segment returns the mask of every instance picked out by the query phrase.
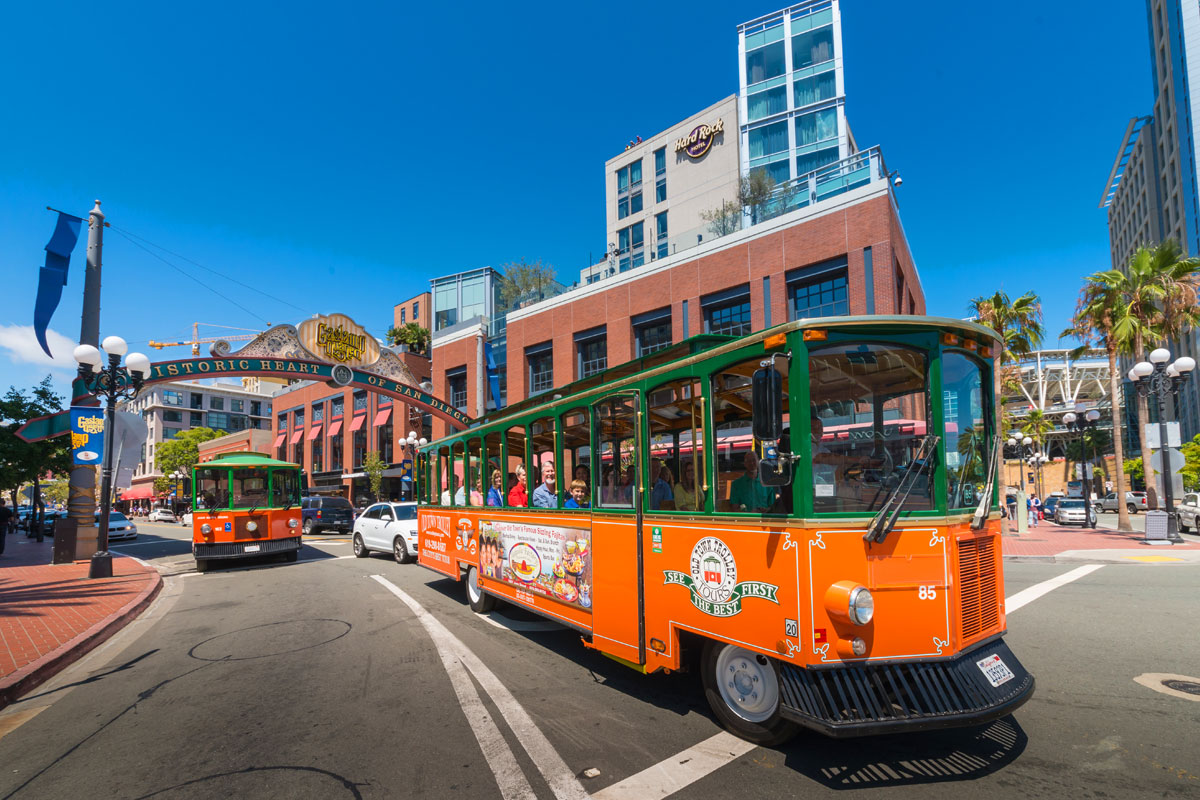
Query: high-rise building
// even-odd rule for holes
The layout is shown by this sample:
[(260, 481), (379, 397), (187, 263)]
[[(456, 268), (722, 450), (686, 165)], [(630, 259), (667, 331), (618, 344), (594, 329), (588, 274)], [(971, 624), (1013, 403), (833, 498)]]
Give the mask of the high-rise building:
[[(1170, 238), (1179, 243), (1188, 256), (1200, 256), (1200, 140), (1200, 98), (1191, 97), (1191, 89), (1200, 85), (1200, 5), (1176, 0), (1146, 0), (1154, 101), (1152, 114), (1129, 121), (1099, 205), (1107, 210), (1113, 268), (1125, 270), (1138, 247), (1152, 247)], [(1200, 434), (1200, 379), (1193, 373), (1184, 385), (1171, 412), (1179, 420), (1185, 440)], [(1200, 341), (1194, 329), (1168, 345), (1174, 356), (1197, 357)], [(1131, 445), (1137, 445), (1136, 414), (1132, 414), (1128, 434)], [(1126, 358), (1121, 368), (1126, 371), (1131, 364)]]
[(811, 0), (738, 25), (740, 148), (742, 175), (761, 168), (781, 184), (852, 155), (856, 150), (845, 116), (839, 0)]

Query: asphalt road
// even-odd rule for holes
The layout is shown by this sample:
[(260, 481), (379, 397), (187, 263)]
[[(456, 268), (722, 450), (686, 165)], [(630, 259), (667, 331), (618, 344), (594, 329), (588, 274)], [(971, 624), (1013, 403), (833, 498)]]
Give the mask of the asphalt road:
[[(1009, 644), (1039, 681), (1037, 695), (1014, 715), (981, 728), (836, 742), (805, 734), (780, 749), (754, 748), (724, 734), (709, 713), (695, 675), (643, 676), (581, 647), (578, 636), (506, 606), (488, 619), (467, 609), (460, 585), (383, 556), (355, 560), (345, 537), (314, 537), (297, 564), (242, 562), (201, 575), (191, 572), (183, 526), (142, 525), (138, 542), (113, 546), (159, 566), (168, 577), (163, 593), (145, 616), (100, 650), (0, 715), (0, 798), (140, 797), (587, 797), (603, 798), (881, 795), (900, 797), (1200, 797), (1200, 702), (1158, 692), (1134, 681), (1147, 672), (1200, 678), (1200, 566), (1172, 564), (1006, 564), (1006, 593), (1011, 603)], [(1033, 599), (1023, 591), (1064, 575), (1075, 579)]]

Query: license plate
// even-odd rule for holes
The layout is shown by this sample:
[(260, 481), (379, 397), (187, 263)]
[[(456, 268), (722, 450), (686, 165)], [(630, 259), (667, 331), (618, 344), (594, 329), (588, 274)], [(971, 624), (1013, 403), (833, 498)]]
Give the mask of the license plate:
[(244, 547), (244, 552), (249, 553), (256, 552), (260, 552), (260, 545), (248, 545)]
[(993, 687), (998, 687), (1016, 676), (1004, 663), (998, 655), (994, 655), (976, 662), (984, 675)]

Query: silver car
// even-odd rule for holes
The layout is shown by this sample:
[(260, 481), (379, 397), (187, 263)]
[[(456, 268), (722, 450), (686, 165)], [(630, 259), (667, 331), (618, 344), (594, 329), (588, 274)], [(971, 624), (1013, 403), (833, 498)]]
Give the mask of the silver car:
[(1080, 498), (1066, 498), (1059, 501), (1055, 510), (1054, 521), (1060, 525), (1077, 525), (1096, 528), (1097, 519), (1095, 506)]
[[(109, 518), (109, 525), (108, 538), (109, 542), (126, 539), (136, 539), (138, 534), (136, 525), (122, 513), (117, 511), (110, 511)], [(97, 512), (94, 518), (97, 525), (99, 524), (100, 516)]]
[(1187, 492), (1177, 510), (1179, 530), (1183, 532), (1200, 531), (1200, 494)]

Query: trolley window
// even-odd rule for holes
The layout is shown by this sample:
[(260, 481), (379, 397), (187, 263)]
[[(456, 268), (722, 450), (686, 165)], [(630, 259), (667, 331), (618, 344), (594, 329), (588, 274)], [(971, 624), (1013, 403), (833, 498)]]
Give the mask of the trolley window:
[(810, 350), (809, 364), (810, 382), (810, 433), (813, 510), (818, 513), (877, 511), (908, 469), (921, 469), (905, 504), (908, 510), (933, 509), (931, 466), (915, 463), (915, 456), (928, 432), (928, 357), (923, 351), (890, 343), (840, 343)]
[(263, 466), (253, 468), (235, 468), (231, 472), (232, 509), (247, 509), (264, 507), (268, 505), (268, 470)]
[(942, 355), (942, 373), (946, 475), (948, 483), (948, 505), (950, 509), (975, 507), (985, 484), (988, 458), (993, 441), (991, 430), (991, 414), (987, 397), (990, 393), (991, 383), (987, 382), (988, 393), (984, 391), (986, 372), (975, 358), (962, 353), (950, 351)]
[(299, 473), (295, 469), (289, 468), (271, 470), (271, 507), (295, 506), (300, 502)]
[(198, 510), (217, 509), (227, 509), (229, 505), (229, 470), (224, 468), (204, 468), (195, 470), (195, 485), (193, 495), (193, 507)]

